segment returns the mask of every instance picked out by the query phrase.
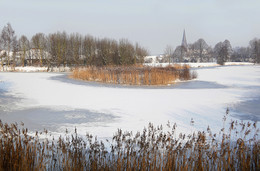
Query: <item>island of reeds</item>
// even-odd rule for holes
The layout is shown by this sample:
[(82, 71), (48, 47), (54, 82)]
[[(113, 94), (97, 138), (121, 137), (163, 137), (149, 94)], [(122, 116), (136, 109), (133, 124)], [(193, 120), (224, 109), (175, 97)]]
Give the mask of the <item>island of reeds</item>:
[[(57, 139), (51, 137), (47, 130), (43, 132), (36, 132), (34, 136), (29, 135), (28, 129), (24, 128), (24, 125), (10, 124), (0, 122), (0, 170), (83, 170), (166, 170), (260, 170), (260, 142), (258, 136), (259, 130), (256, 123), (231, 121), (228, 128), (223, 127), (218, 133), (213, 133), (209, 126), (206, 131), (197, 131), (187, 135), (181, 133), (177, 135), (177, 125), (168, 123), (166, 127), (150, 124), (140, 132), (134, 133), (127, 131), (123, 131), (120, 129), (113, 135), (112, 139), (105, 142), (100, 141), (95, 137), (89, 134), (84, 137), (78, 135), (76, 130), (70, 135), (67, 133)], [(194, 124), (193, 119), (190, 124)]]
[(188, 65), (178, 65), (176, 64), (172, 66), (162, 67), (151, 67), (139, 65), (140, 66), (117, 66), (97, 67), (91, 66), (93, 67), (86, 67), (78, 68), (74, 70), (71, 77), (77, 79), (89, 81), (94, 81), (98, 82), (115, 84), (130, 85), (165, 85), (174, 84), (178, 80), (188, 80), (196, 78), (197, 76), (196, 72), (191, 72)]

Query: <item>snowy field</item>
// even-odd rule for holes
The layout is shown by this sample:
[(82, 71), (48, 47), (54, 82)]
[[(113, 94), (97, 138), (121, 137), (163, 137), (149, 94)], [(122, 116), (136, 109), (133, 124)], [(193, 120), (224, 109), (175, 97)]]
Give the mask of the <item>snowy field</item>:
[[(3, 122), (18, 122), (23, 121), (28, 128), (33, 131), (47, 129), (55, 134), (64, 133), (67, 127), (71, 132), (76, 126), (79, 134), (84, 135), (88, 132), (96, 135), (101, 138), (112, 137), (118, 128), (131, 131), (140, 131), (151, 122), (157, 125), (161, 124), (166, 125), (169, 120), (172, 123), (177, 123), (177, 128), (179, 132), (189, 133), (197, 129), (205, 131), (208, 125), (217, 132), (223, 126), (222, 119), (228, 106), (230, 109), (230, 119), (244, 120), (248, 121), (260, 121), (260, 66), (230, 66), (194, 69), (198, 74), (198, 79), (165, 87), (140, 87), (118, 86), (86, 82), (68, 79), (65, 73), (32, 73), (0, 72), (0, 117)], [(195, 121), (194, 126), (189, 125), (192, 117)]]

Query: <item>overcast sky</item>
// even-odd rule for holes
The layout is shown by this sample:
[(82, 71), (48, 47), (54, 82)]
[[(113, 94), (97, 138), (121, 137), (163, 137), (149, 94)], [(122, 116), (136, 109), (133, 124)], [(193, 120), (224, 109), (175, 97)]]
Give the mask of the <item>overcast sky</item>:
[(66, 31), (67, 33), (78, 32), (85, 35), (88, 34), (101, 38), (106, 37), (115, 39), (128, 38), (132, 43), (137, 42), (148, 49), (151, 54), (159, 54), (164, 52), (166, 45), (170, 45), (174, 48), (181, 43), (183, 30), (186, 29), (187, 43), (192, 43), (202, 37), (209, 45), (213, 46), (217, 43), (226, 39), (230, 40), (233, 47), (238, 46), (247, 46), (249, 41), (256, 37), (260, 38), (260, 0), (0, 0), (0, 29), (2, 29), (9, 21), (19, 37), (23, 34), (30, 37), (36, 33), (41, 32), (46, 34), (58, 31)]

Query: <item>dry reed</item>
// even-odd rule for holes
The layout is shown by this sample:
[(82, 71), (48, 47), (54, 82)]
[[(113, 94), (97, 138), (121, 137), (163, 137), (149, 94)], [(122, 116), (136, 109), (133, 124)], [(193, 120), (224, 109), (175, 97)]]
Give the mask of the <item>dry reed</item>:
[[(108, 147), (101, 141), (89, 134), (84, 137), (79, 137), (75, 128), (75, 133), (61, 137), (57, 140), (40, 139), (38, 134), (50, 134), (46, 130), (42, 133), (35, 132), (35, 136), (29, 136), (27, 129), (23, 128), (19, 129), (17, 124), (4, 124), (0, 121), (0, 169), (3, 170), (260, 170), (260, 143), (258, 137), (259, 130), (256, 123), (248, 123), (233, 121), (229, 124), (229, 129), (225, 130), (225, 123), (219, 134), (213, 134), (209, 127), (206, 131), (201, 131), (195, 132), (189, 135), (182, 134), (176, 135), (176, 125), (167, 124), (167, 131), (161, 126), (156, 127), (151, 123), (141, 132), (134, 134), (128, 131), (124, 132), (120, 129), (116, 132), (111, 141), (107, 141)], [(226, 122), (226, 115), (223, 121)], [(191, 125), (195, 122), (192, 120)]]
[(122, 67), (124, 66), (116, 67), (94, 67), (94, 66), (82, 68), (78, 68), (74, 70), (71, 77), (77, 79), (89, 81), (95, 81), (99, 82), (116, 84), (133, 85), (166, 85), (175, 83), (176, 80), (188, 80), (196, 78), (197, 74), (194, 72), (191, 73), (188, 65), (183, 66), (175, 64), (174, 66), (162, 67), (154, 67), (134, 66)]

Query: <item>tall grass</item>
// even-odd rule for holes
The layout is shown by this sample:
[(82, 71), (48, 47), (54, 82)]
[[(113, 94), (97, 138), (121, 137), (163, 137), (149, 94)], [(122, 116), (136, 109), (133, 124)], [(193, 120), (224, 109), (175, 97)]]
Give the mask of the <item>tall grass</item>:
[(0, 121), (0, 169), (3, 170), (260, 170), (260, 142), (258, 138), (258, 134), (259, 130), (256, 123), (249, 123), (230, 121), (228, 129), (222, 128), (218, 134), (213, 134), (209, 127), (206, 131), (198, 131), (188, 135), (182, 134), (176, 135), (177, 124), (172, 125), (168, 122), (166, 129), (161, 126), (155, 126), (150, 123), (147, 128), (144, 128), (142, 132), (133, 133), (128, 131), (123, 132), (120, 128), (115, 133), (111, 141), (106, 141), (107, 147), (102, 141), (98, 141), (97, 138), (89, 134), (84, 137), (80, 137), (77, 133), (77, 129), (72, 135), (61, 136), (56, 140), (40, 139), (38, 135), (43, 134), (49, 135), (48, 130), (41, 133), (36, 132), (34, 136), (28, 136), (28, 130), (22, 127), (19, 129), (17, 124), (4, 124)]
[(182, 80), (188, 80), (196, 78), (197, 74), (194, 72), (191, 73), (188, 65), (180, 66), (182, 65), (173, 65), (175, 66), (161, 67), (154, 67), (134, 66), (106, 67), (94, 67), (94, 66), (82, 68), (78, 68), (74, 70), (72, 74), (72, 78), (90, 81), (96, 81), (106, 83), (118, 84), (131, 85), (164, 85), (173, 84), (177, 79)]

